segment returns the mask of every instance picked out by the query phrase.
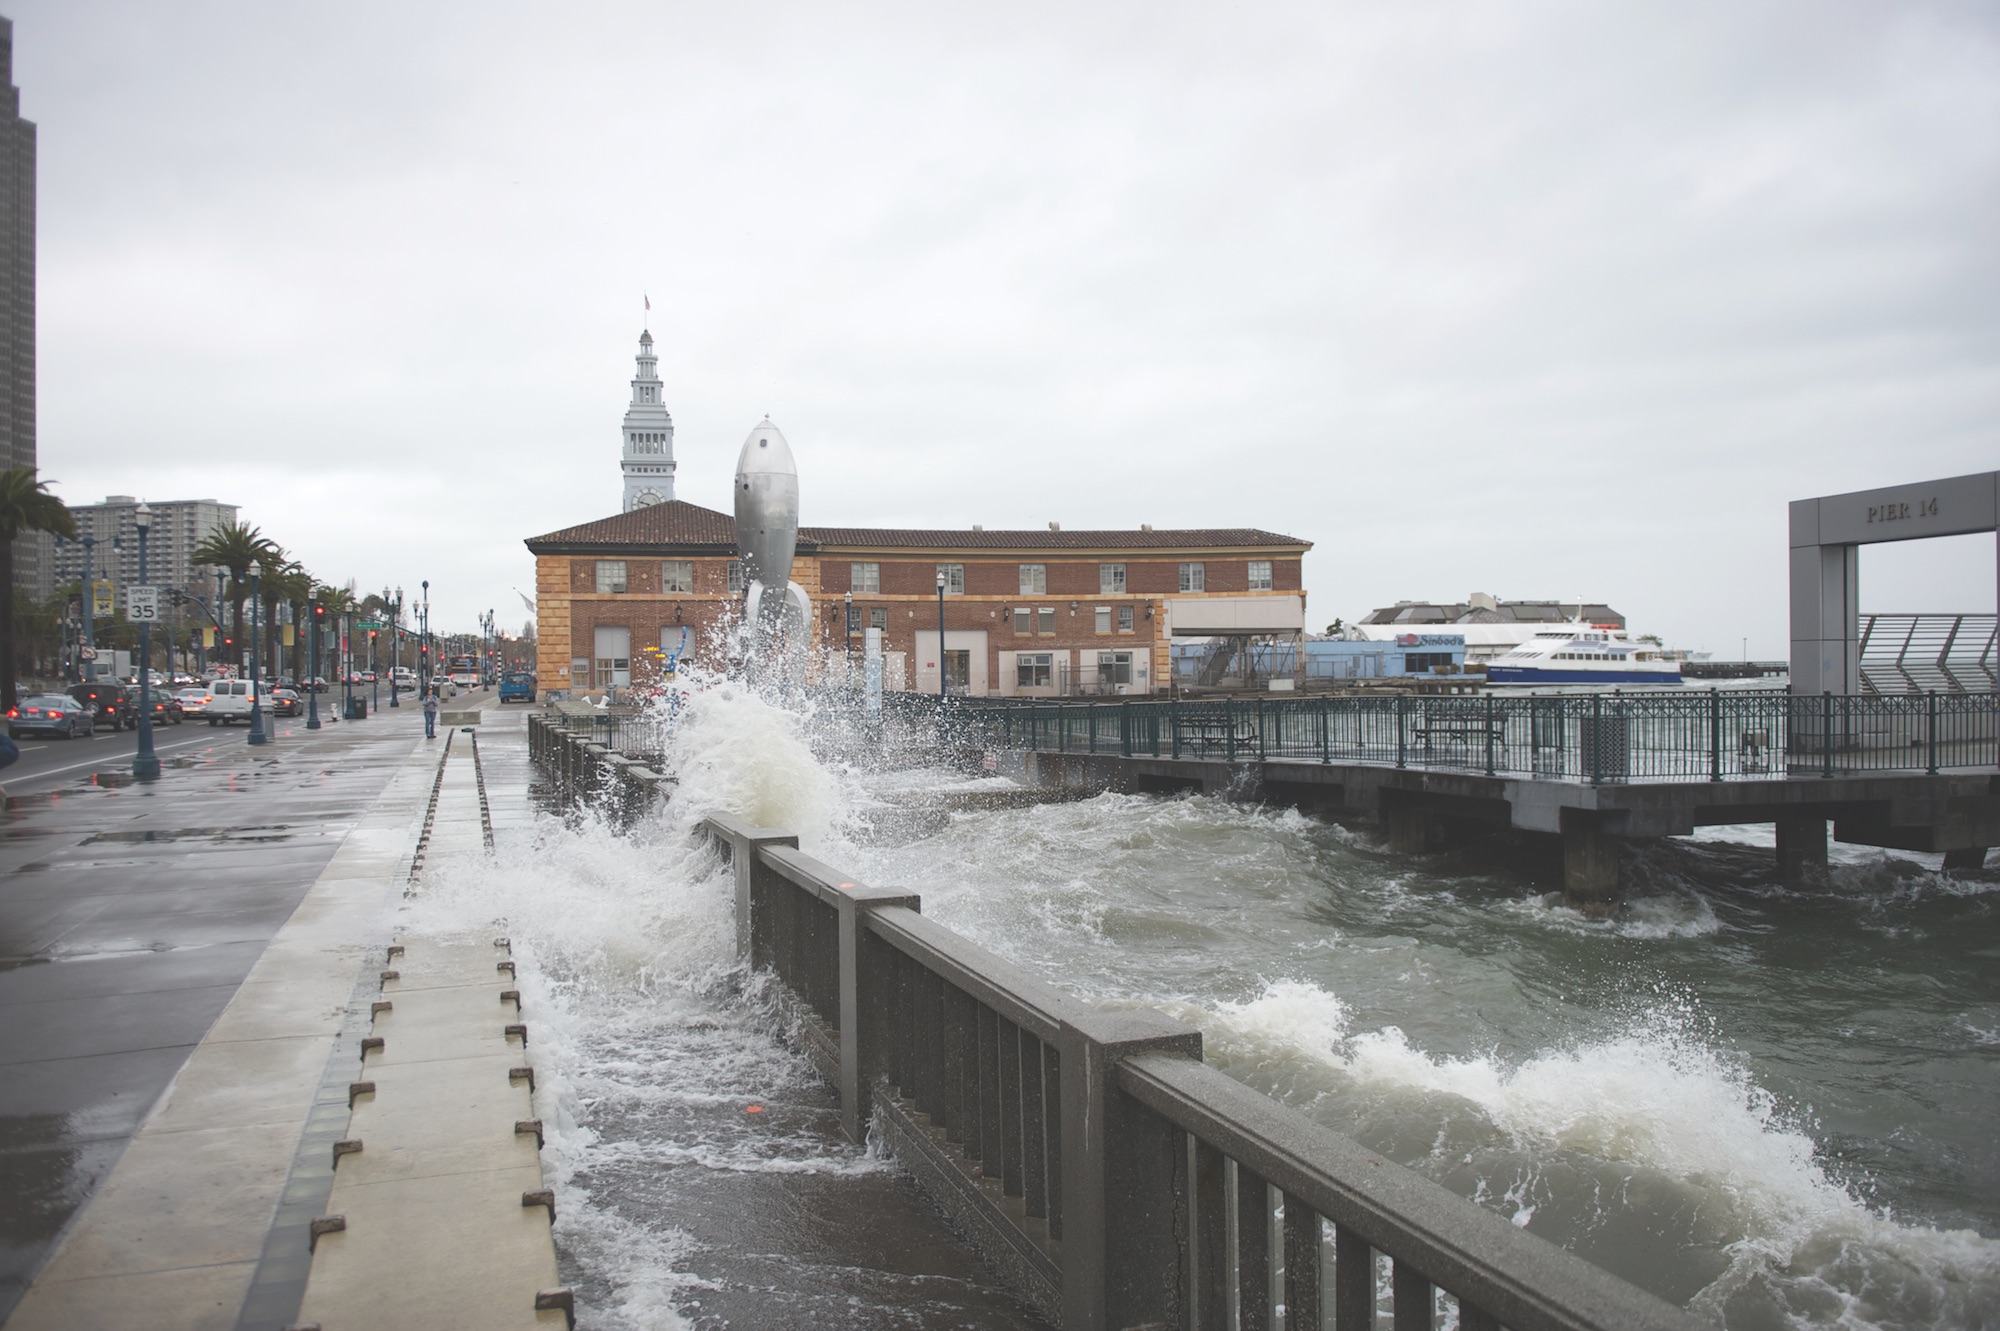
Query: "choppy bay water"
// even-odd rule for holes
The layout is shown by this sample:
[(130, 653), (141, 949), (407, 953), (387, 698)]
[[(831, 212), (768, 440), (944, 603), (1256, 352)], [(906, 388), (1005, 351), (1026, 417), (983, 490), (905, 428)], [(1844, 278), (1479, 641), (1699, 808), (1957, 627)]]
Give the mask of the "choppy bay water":
[[(920, 890), (926, 913), (1094, 1002), (1156, 1005), (1202, 1028), (1212, 1063), (1539, 1233), (1727, 1327), (1988, 1327), (2000, 1314), (2000, 872), (1944, 876), (1932, 858), (1837, 848), (1830, 883), (1806, 892), (1776, 885), (1768, 828), (1725, 828), (1643, 849), (1628, 865), (1629, 898), (1614, 920), (1584, 920), (1494, 846), (1398, 857), (1373, 835), (1285, 812), (1200, 799), (1108, 795), (1070, 804), (949, 815), (912, 840), (900, 811), (979, 784), (940, 770), (831, 759), (815, 724), (726, 687), (700, 697), (676, 738), (681, 797), (660, 823), (627, 840), (545, 818), (496, 867), (440, 884), (426, 909), (508, 919), (553, 1029), (542, 1040), (566, 1260), (603, 1326), (721, 1325), (697, 1238), (646, 1198), (646, 1179), (687, 1165), (743, 1176), (800, 1172), (884, 1204), (894, 1167), (829, 1137), (822, 1094), (743, 994), (732, 954), (727, 879), (685, 831), (712, 808), (799, 830), (808, 848), (871, 882)], [(825, 1325), (1013, 1325), (1003, 1301), (959, 1285), (942, 1296), (911, 1269), (907, 1280), (825, 1281), (845, 1304)], [(780, 1106), (770, 1127), (744, 1131), (742, 1105), (763, 1096)]]

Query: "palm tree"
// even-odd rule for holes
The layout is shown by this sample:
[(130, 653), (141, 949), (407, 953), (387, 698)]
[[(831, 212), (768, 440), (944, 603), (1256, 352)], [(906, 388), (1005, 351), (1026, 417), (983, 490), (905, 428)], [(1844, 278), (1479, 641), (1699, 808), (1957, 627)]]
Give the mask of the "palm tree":
[(216, 527), (192, 550), (191, 563), (225, 569), (230, 573), (229, 597), (233, 613), (234, 642), (243, 643), (243, 603), (247, 595), (247, 581), (250, 568), (277, 547), (256, 527), (239, 522), (227, 522)]
[[(358, 608), (353, 586), (337, 587), (322, 584), (316, 589), (315, 598), (321, 607), (325, 609), (333, 642), (337, 650), (341, 628), (341, 617)], [(338, 673), (347, 669), (347, 662), (341, 662)]]
[(282, 600), (291, 607), (294, 630), (294, 675), (303, 682), (311, 676), (304, 658), (308, 648), (307, 638), (309, 634), (308, 607), (316, 582), (310, 573), (299, 564), (291, 563), (275, 582)]
[[(284, 576), (289, 570), (299, 567), (282, 548), (273, 543), (256, 560), (259, 577), (259, 593), (266, 640), (264, 647), (269, 659), (268, 678), (275, 678), (282, 673), (282, 642), (277, 630), (278, 606), (284, 599), (281, 583)], [(266, 663), (260, 661), (260, 670)]]
[(4, 666), (4, 674), (0, 674), (0, 707), (11, 708), (18, 702), (16, 682), (18, 667), (15, 638), (15, 584), (13, 562), (13, 543), (23, 532), (42, 531), (73, 538), (76, 534), (75, 520), (61, 499), (47, 492), (47, 482), (38, 480), (33, 468), (10, 468), (0, 471), (0, 666)]

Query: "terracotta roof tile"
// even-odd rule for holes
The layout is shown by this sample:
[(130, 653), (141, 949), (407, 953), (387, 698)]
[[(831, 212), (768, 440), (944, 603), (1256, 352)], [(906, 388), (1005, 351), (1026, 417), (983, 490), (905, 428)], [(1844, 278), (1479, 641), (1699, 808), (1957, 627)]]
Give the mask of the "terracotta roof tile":
[[(1251, 528), (1126, 530), (992, 530), (801, 527), (798, 549), (809, 554), (824, 545), (870, 549), (955, 550), (1051, 550), (1234, 548), (1292, 547), (1307, 550), (1311, 543), (1297, 538)], [(714, 547), (734, 549), (735, 532), (733, 516), (678, 500), (639, 509), (530, 538), (525, 544), (537, 554), (637, 546)]]

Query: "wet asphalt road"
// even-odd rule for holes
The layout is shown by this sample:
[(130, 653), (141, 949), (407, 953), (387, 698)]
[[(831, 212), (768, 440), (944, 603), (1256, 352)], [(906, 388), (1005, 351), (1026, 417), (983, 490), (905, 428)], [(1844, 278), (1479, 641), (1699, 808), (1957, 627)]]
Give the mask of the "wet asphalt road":
[(164, 771), (157, 784), (127, 783), (135, 734), (104, 732), (95, 740), (25, 742), (23, 759), (0, 775), (8, 792), (0, 818), (0, 1321), (4, 1321), (61, 1231), (107, 1174), (136, 1128), (333, 854), (355, 819), (379, 794), (422, 731), (419, 712), (402, 709), (308, 733), (301, 719), (276, 723), (273, 744), (250, 748), (244, 730), (192, 723), (155, 732)]

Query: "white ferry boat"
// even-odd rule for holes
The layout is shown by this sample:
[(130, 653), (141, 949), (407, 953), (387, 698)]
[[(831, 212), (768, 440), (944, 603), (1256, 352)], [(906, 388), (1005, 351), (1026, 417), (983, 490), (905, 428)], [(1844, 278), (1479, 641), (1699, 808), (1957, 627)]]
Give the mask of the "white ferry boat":
[(1633, 644), (1615, 626), (1574, 623), (1559, 629), (1544, 631), (1487, 664), (1486, 681), (1493, 685), (1679, 685), (1682, 681), (1679, 661), (1651, 648)]

